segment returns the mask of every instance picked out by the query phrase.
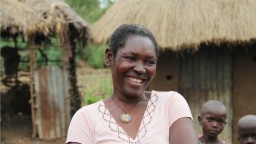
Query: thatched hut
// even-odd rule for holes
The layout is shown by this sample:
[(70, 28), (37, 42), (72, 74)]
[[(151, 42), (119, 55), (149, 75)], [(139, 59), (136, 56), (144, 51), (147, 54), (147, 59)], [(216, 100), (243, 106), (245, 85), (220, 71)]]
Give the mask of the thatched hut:
[(11, 1), (5, 0), (1, 0), (1, 4), (2, 6), (0, 8), (1, 11), (0, 16), (0, 23), (1, 33), (1, 37), (13, 37), (18, 35), (22, 35), (27, 36), (29, 31), (30, 32), (31, 32), (36, 30), (38, 25), (41, 21), (42, 20), (39, 14), (35, 11), (29, 6), (23, 3), (18, 2), (14, 0), (9, 0)]
[(256, 25), (256, 1), (252, 0), (245, 0), (243, 1), (237, 0), (200, 1), (196, 0), (162, 0), (158, 1), (152, 0), (123, 0), (117, 2), (96, 22), (91, 26), (92, 36), (92, 40), (97, 43), (107, 43), (113, 30), (123, 23), (137, 23), (147, 26), (154, 34), (162, 50), (159, 59), (158, 68), (158, 72), (155, 79), (148, 89), (163, 90), (176, 90), (183, 94), (190, 106), (194, 117), (197, 133), (201, 133), (197, 120), (200, 108), (203, 103), (210, 99), (216, 99), (221, 101), (228, 107), (228, 122), (221, 136), (224, 139), (229, 143), (236, 143), (236, 124), (239, 117), (251, 113), (255, 113), (256, 109), (254, 103), (256, 100), (256, 94), (255, 90), (256, 84)]
[[(37, 136), (41, 139), (51, 139), (63, 137), (65, 136), (70, 118), (75, 111), (80, 108), (80, 99), (77, 86), (76, 85), (76, 67), (75, 63), (76, 49), (77, 45), (80, 49), (84, 47), (89, 35), (88, 28), (88, 24), (79, 16), (65, 3), (61, 1), (33, 0), (25, 0), (21, 1), (17, 0), (1, 0), (0, 19), (1, 41), (10, 38), (14, 38), (15, 43), (15, 47), (17, 47), (16, 39), (20, 37), (26, 41), (29, 49), (30, 65), (30, 97), (32, 115), (33, 135), (35, 137)], [(35, 51), (41, 47), (43, 43), (48, 42), (53, 37), (57, 38), (63, 54), (64, 67), (55, 67), (47, 66), (36, 69)]]

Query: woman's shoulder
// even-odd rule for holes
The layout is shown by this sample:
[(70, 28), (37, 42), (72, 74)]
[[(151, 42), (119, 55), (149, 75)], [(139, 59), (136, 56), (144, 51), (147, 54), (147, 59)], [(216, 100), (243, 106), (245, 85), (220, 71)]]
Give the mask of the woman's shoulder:
[(167, 103), (180, 102), (185, 100), (183, 96), (177, 92), (175, 91), (156, 91), (152, 90), (150, 94), (150, 99), (154, 101), (160, 101), (160, 103)]
[(182, 97), (182, 95), (175, 91), (156, 91), (152, 90), (151, 92), (151, 96), (156, 95), (158, 95), (160, 97), (167, 98), (171, 98)]

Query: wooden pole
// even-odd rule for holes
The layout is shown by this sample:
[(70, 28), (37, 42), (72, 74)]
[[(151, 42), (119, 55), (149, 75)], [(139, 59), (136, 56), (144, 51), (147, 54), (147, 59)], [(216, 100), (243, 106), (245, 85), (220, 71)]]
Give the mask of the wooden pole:
[(36, 120), (36, 111), (37, 113), (36, 100), (35, 88), (34, 77), (35, 61), (35, 48), (36, 48), (34, 40), (34, 35), (29, 35), (28, 44), (29, 48), (29, 52), (30, 68), (30, 87), (31, 103), (32, 120), (32, 126), (33, 130), (32, 133), (32, 137), (35, 138), (38, 136), (38, 130)]

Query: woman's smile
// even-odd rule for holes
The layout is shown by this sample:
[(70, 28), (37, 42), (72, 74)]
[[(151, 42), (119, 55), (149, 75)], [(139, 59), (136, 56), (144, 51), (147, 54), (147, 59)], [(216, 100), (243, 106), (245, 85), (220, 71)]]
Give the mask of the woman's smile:
[(127, 78), (131, 85), (140, 86), (142, 85), (143, 80), (142, 79), (138, 79), (133, 77), (129, 77)]

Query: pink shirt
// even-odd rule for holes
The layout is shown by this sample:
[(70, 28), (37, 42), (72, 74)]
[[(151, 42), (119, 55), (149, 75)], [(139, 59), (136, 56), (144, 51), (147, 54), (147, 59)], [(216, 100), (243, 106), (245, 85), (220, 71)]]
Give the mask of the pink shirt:
[(179, 93), (171, 91), (169, 92), (162, 92), (152, 91), (150, 100), (149, 101), (143, 118), (141, 122), (139, 130), (135, 139), (130, 138), (126, 133), (117, 123), (106, 108), (102, 100), (93, 104), (82, 107), (73, 117), (70, 124), (67, 137), (66, 143), (71, 142), (76, 142), (84, 144), (169, 144), (169, 129), (176, 120), (183, 117), (188, 117), (192, 119), (192, 116), (188, 105), (186, 101)]

